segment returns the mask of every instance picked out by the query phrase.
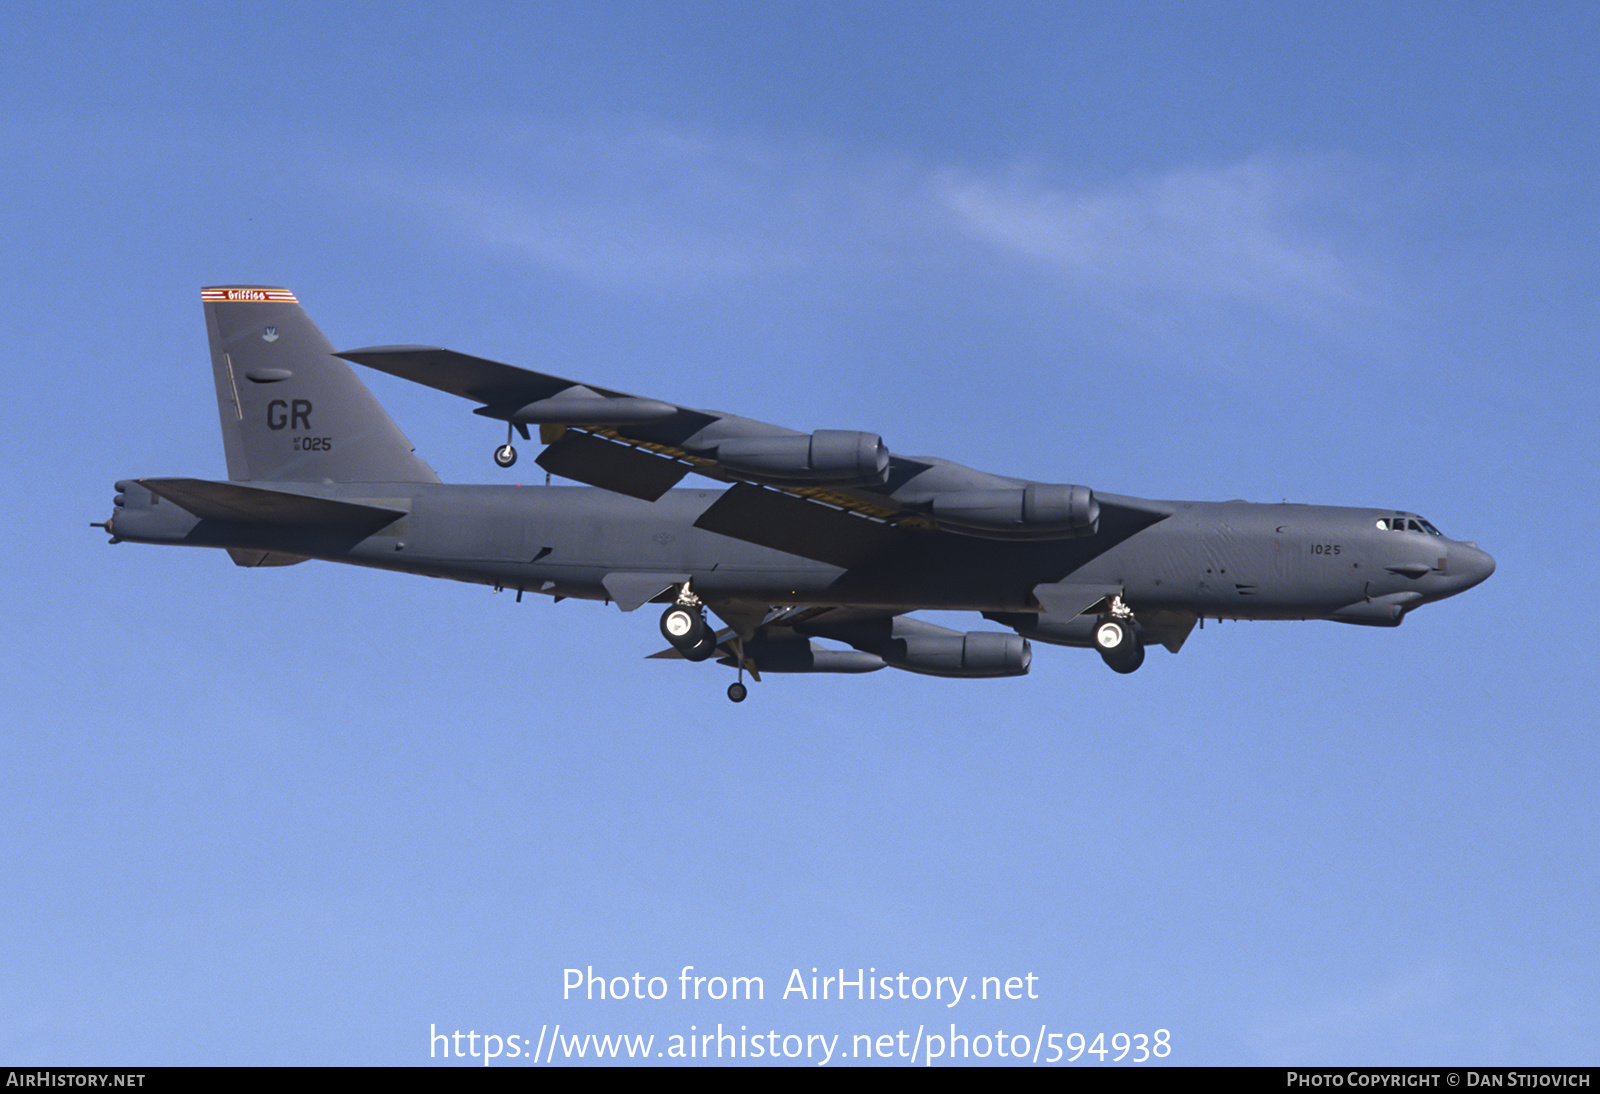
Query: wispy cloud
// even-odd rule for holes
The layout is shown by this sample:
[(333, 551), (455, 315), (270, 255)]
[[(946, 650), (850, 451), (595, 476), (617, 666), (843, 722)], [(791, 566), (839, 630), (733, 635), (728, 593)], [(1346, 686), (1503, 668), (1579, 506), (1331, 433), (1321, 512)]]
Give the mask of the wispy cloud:
[(1332, 309), (1377, 306), (1379, 278), (1358, 259), (1349, 238), (1366, 205), (1356, 191), (1361, 172), (1349, 160), (1262, 155), (1241, 163), (1211, 168), (1181, 167), (1160, 175), (1081, 186), (1052, 184), (1037, 170), (1018, 168), (1001, 177), (948, 169), (935, 180), (934, 193), (967, 234), (1002, 251), (1034, 259), (1069, 280), (1076, 289), (1113, 297), (1129, 293), (1241, 303), (1280, 316), (1312, 320)]
[(887, 177), (898, 169), (886, 164), (846, 163), (826, 149), (777, 146), (749, 140), (719, 139), (672, 129), (640, 128), (581, 132), (533, 131), (495, 135), (464, 170), (405, 179), (395, 189), (449, 226), (490, 247), (520, 254), (536, 264), (603, 287), (661, 290), (861, 261), (863, 239), (902, 219), (884, 206), (901, 204), (915, 189)]
[(641, 127), (586, 130), (496, 130), (462, 141), (458, 159), (425, 173), (406, 168), (381, 172), (393, 194), (481, 246), (520, 255), (532, 264), (611, 290), (688, 291), (750, 279), (899, 269), (905, 283), (944, 287), (970, 274), (974, 247), (1013, 261), (1031, 290), (1056, 280), (1075, 305), (1121, 313), (1243, 307), (1280, 323), (1326, 325), (1352, 313), (1381, 309), (1393, 294), (1362, 246), (1370, 213), (1383, 214), (1370, 169), (1348, 158), (1265, 155), (1218, 167), (1184, 167), (1136, 178), (1074, 183), (1064, 168), (1013, 164), (986, 170), (925, 163), (835, 147)]

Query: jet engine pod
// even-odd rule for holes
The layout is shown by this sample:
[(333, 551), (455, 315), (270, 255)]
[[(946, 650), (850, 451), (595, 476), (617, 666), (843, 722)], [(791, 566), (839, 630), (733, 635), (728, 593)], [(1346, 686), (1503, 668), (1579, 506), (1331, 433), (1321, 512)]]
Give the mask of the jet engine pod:
[(757, 480), (789, 484), (814, 484), (852, 486), (882, 485), (888, 478), (889, 454), (879, 435), (855, 431), (819, 430), (809, 434), (733, 438), (721, 442), (716, 449), (716, 459), (730, 470)]
[(916, 634), (894, 641), (883, 658), (893, 667), (929, 675), (964, 678), (1021, 676), (1027, 673), (1031, 663), (1031, 645), (1019, 635), (980, 631), (948, 634)]
[(1092, 535), (1097, 531), (1100, 509), (1092, 491), (1084, 486), (1036, 484), (1015, 488), (971, 490), (941, 493), (932, 499), (933, 515), (941, 522), (982, 535), (990, 534), (1000, 538), (1066, 538)]

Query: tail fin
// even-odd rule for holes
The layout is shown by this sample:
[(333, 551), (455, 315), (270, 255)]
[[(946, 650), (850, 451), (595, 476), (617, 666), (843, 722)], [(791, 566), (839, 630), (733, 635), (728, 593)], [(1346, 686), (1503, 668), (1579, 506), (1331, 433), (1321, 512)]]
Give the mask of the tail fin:
[(413, 453), (412, 445), (346, 362), (333, 356), (333, 348), (287, 289), (254, 286), (206, 287), (202, 293), (229, 476), (233, 481), (338, 482), (439, 482), (437, 475)]

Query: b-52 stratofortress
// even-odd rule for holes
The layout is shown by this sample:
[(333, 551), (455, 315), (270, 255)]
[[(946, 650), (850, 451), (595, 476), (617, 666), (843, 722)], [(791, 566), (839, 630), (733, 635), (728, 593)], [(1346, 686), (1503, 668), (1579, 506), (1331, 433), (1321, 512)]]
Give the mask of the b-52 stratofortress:
[[(744, 674), (871, 671), (887, 667), (946, 677), (1007, 677), (1029, 671), (1032, 641), (1094, 650), (1117, 673), (1133, 673), (1153, 644), (1177, 653), (1200, 619), (1321, 620), (1393, 628), (1415, 607), (1470, 589), (1493, 573), (1494, 560), (1473, 544), (1451, 540), (1413, 512), (1309, 505), (1154, 501), (982, 472), (938, 458), (896, 455), (873, 433), (839, 430), (796, 431), (716, 411), (692, 409), (432, 347), (378, 347), (336, 353), (287, 289), (246, 286), (202, 290), (229, 481), (148, 477), (117, 482), (113, 515), (102, 525), (113, 541), (220, 547), (240, 566), (272, 566), (321, 559), (549, 595), (616, 603), (624, 612), (659, 603), (664, 657), (717, 661), (739, 672), (728, 697), (745, 699)], [(493, 453), (502, 469), (516, 462), (512, 431), (545, 444), (537, 465), (583, 486), (443, 485), (346, 361), (467, 398), (481, 416), (507, 423), (506, 443)], [(956, 631), (912, 616), (920, 608), (975, 612), (1007, 629)], [(672, 489), (691, 472), (712, 482), (710, 489)]]

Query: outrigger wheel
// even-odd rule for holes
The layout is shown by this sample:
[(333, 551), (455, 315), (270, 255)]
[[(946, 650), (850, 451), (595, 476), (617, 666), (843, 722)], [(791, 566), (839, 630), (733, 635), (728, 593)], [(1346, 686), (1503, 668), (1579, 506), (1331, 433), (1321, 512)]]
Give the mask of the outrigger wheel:
[(512, 443), (514, 429), (519, 429), (524, 440), (530, 439), (530, 434), (526, 426), (507, 420), (506, 442), (502, 445), (496, 448), (493, 455), (494, 461), (500, 468), (509, 468), (517, 462), (517, 453)]

